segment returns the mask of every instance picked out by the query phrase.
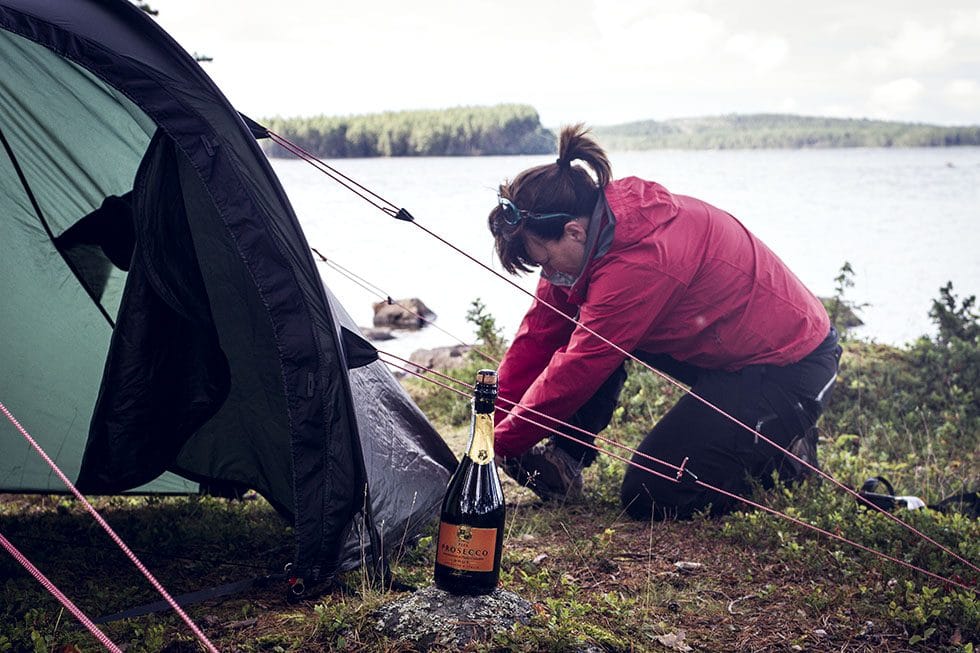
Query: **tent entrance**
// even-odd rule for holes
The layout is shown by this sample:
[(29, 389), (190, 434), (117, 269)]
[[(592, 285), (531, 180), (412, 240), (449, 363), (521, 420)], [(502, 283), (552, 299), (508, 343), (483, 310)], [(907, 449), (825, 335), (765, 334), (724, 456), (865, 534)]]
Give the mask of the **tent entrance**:
[[(112, 330), (106, 316), (116, 315), (126, 275), (86, 233), (85, 217), (97, 212), (109, 198), (126, 196), (155, 127), (145, 114), (121, 94), (76, 65), (33, 42), (0, 29), (0, 125), (6, 146), (0, 154), (0, 244), (4, 261), (0, 289), (5, 308), (0, 312), (0, 366), (8, 383), (3, 383), (4, 402), (14, 413), (25, 417), (25, 424), (46, 452), (58, 453), (68, 477), (76, 478)], [(15, 440), (2, 446), (3, 457), (17, 461), (0, 474), (4, 491), (64, 493), (65, 487), (26, 442)], [(171, 474), (133, 492), (194, 492), (196, 485)], [(119, 234), (114, 225), (106, 225), (104, 234)]]

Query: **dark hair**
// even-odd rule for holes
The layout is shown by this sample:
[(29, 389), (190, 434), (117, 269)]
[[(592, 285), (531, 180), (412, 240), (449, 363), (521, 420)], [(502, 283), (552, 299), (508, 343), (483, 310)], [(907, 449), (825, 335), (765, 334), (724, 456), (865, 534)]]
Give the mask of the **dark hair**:
[[(511, 181), (506, 181), (499, 186), (500, 197), (510, 200), (520, 211), (535, 214), (561, 213), (569, 215), (544, 220), (524, 219), (513, 225), (507, 224), (503, 207), (497, 206), (490, 212), (488, 222), (502, 266), (512, 274), (531, 271), (536, 264), (527, 254), (521, 235), (526, 231), (546, 240), (556, 240), (561, 237), (565, 224), (575, 217), (591, 216), (603, 187), (611, 181), (611, 167), (606, 154), (596, 141), (588, 135), (588, 130), (582, 123), (563, 127), (560, 133), (558, 157), (555, 162), (528, 168)], [(572, 165), (572, 161), (581, 161), (590, 167), (595, 178), (581, 165)]]

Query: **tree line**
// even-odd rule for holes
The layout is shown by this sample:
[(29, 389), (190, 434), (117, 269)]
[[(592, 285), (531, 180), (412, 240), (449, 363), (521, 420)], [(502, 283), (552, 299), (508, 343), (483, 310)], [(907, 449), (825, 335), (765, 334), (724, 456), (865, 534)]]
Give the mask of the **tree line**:
[[(264, 122), (273, 131), (322, 158), (418, 156), (465, 156), (518, 154), (548, 154), (556, 152), (556, 133), (542, 126), (537, 111), (529, 105), (503, 104), (494, 106), (389, 112), (351, 116), (275, 117)], [(980, 126), (946, 127), (926, 124), (871, 120), (811, 117), (782, 114), (754, 114), (675, 119), (663, 121), (647, 120), (608, 126), (593, 126), (593, 133), (607, 150), (688, 149), (780, 149), (864, 147), (941, 147), (980, 144)], [(265, 144), (269, 156), (289, 156), (281, 146)]]
[[(553, 153), (556, 149), (556, 136), (541, 125), (537, 111), (528, 105), (502, 104), (488, 107), (462, 107), (439, 110), (414, 110), (340, 117), (323, 115), (309, 117), (273, 118), (264, 122), (269, 129), (322, 158), (420, 156), (460, 156)], [(288, 152), (277, 144), (266, 144), (266, 151), (269, 156), (278, 157), (288, 156)]]
[(969, 145), (980, 145), (980, 126), (946, 127), (925, 124), (857, 119), (822, 118), (779, 114), (754, 114), (676, 119), (661, 121), (648, 120), (594, 128), (593, 132), (608, 150), (679, 149), (839, 148), (844, 147), (935, 147)]

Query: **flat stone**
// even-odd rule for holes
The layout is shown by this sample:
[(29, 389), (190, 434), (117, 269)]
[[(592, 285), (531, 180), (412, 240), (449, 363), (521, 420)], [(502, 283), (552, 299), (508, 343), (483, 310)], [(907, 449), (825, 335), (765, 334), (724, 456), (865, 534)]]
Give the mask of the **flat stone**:
[(479, 596), (456, 596), (431, 586), (419, 590), (405, 597), (386, 604), (375, 612), (377, 630), (392, 638), (405, 642), (412, 642), (414, 650), (425, 651), (432, 647), (464, 647), (470, 643), (488, 641), (494, 634), (508, 630), (517, 623), (528, 624), (533, 614), (532, 604), (513, 593), (499, 588), (490, 594)]
[(421, 349), (414, 351), (408, 359), (419, 366), (418, 371), (422, 371), (434, 369), (441, 370), (448, 370), (463, 367), (467, 362), (467, 354), (472, 347), (468, 345), (452, 345), (430, 349)]
[(423, 301), (417, 298), (408, 298), (374, 303), (373, 307), (374, 313), (373, 323), (374, 327), (388, 327), (413, 330), (421, 328), (435, 319), (436, 315), (432, 310), (427, 307)]
[(386, 341), (394, 339), (395, 337), (390, 328), (359, 327), (362, 336), (370, 341)]

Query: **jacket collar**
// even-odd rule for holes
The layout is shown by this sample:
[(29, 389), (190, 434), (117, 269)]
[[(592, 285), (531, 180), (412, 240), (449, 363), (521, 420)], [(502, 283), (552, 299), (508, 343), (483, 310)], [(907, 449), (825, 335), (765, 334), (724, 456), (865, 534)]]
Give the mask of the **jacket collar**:
[(588, 285), (588, 280), (597, 261), (603, 257), (613, 245), (615, 236), (616, 218), (610, 209), (604, 193), (601, 192), (590, 219), (586, 237), (585, 250), (588, 253), (583, 263), (583, 268), (569, 289), (569, 298), (574, 304), (583, 301)]
[(609, 251), (637, 242), (676, 217), (679, 211), (678, 201), (671, 192), (658, 183), (643, 180), (636, 177), (628, 177), (610, 182), (605, 186), (593, 211), (587, 232), (586, 251), (590, 252), (578, 276), (568, 289), (570, 302), (580, 304), (584, 301), (592, 271)]

